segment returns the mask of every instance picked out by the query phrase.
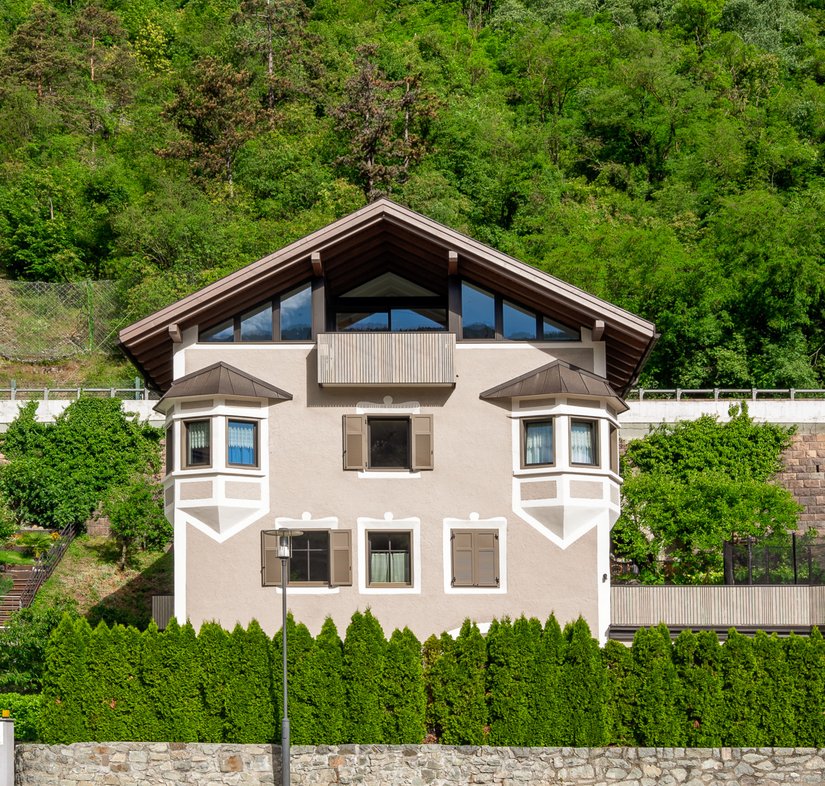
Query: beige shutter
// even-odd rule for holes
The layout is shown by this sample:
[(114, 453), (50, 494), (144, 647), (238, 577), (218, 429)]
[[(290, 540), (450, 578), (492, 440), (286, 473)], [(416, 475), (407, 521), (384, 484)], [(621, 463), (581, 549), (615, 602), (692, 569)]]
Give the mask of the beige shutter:
[(473, 532), (469, 531), (454, 530), (451, 537), (452, 543), (452, 586), (460, 587), (473, 586), (473, 566), (474, 562), (473, 553)]
[(366, 418), (361, 415), (343, 415), (344, 444), (343, 449), (343, 464), (345, 470), (364, 470), (366, 466), (367, 447)]
[(330, 530), (330, 586), (352, 586), (352, 557), (351, 534), (350, 530)]
[(412, 471), (433, 470), (433, 415), (414, 415), (411, 419), (412, 443)]
[(264, 530), (261, 534), (261, 568), (262, 586), (281, 586), (281, 564), (278, 555), (278, 538), (274, 535), (269, 535)]
[(475, 585), (482, 587), (499, 587), (498, 537), (498, 533), (494, 531), (482, 531), (474, 531), (475, 571)]

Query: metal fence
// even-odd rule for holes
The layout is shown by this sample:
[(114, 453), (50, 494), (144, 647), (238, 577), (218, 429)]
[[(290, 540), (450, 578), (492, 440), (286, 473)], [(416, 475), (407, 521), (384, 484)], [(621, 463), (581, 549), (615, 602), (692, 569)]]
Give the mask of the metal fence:
[(764, 544), (753, 540), (749, 541), (725, 544), (725, 584), (760, 585), (825, 585), (825, 542), (806, 542), (793, 534), (790, 543), (779, 545)]
[(133, 320), (133, 316), (124, 308), (119, 295), (119, 287), (115, 281), (91, 281), (68, 283), (37, 282), (0, 280), (0, 357), (10, 360), (26, 362), (56, 361), (96, 351), (112, 349), (116, 342), (118, 331)]
[(825, 389), (805, 389), (783, 388), (768, 389), (754, 388), (722, 388), (688, 389), (679, 388), (659, 389), (636, 388), (630, 391), (627, 397), (627, 401), (664, 400), (728, 400), (733, 403), (745, 399), (753, 401), (760, 400), (787, 400), (810, 399), (825, 399)]
[(159, 398), (158, 392), (145, 387), (140, 379), (136, 377), (134, 387), (108, 388), (76, 387), (56, 388), (52, 387), (42, 388), (17, 387), (13, 382), (10, 387), (0, 388), (0, 401), (31, 401), (75, 400), (82, 397), (117, 398), (125, 401), (132, 400), (155, 400)]

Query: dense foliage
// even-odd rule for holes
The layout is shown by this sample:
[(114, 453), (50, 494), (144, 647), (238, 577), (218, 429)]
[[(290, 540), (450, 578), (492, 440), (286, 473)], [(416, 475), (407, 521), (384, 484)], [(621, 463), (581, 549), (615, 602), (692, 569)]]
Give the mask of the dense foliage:
[(822, 384), (825, 226), (825, 10), (814, 0), (198, 0), (182, 3), (176, 0), (8, 0), (0, 12), (0, 269), (8, 277), (52, 280), (111, 276), (123, 282), (124, 307), (142, 315), (350, 211), (380, 192), (655, 321), (663, 336), (642, 379), (647, 385), (809, 387)]
[(730, 420), (723, 422), (707, 415), (695, 420), (660, 425), (643, 438), (629, 442), (623, 460), (623, 493), (622, 514), (612, 532), (614, 556), (632, 561), (638, 569), (638, 577), (645, 583), (657, 583), (667, 579), (679, 583), (720, 583), (723, 578), (723, 543), (741, 538), (778, 539), (796, 528), (799, 507), (789, 491), (771, 482), (772, 476), (781, 469), (781, 452), (789, 445), (792, 430), (775, 424), (753, 422), (745, 405), (732, 407)]
[[(712, 632), (682, 632), (673, 642), (664, 626), (638, 632), (630, 648), (612, 641), (601, 650), (581, 618), (561, 629), (552, 615), (544, 626), (536, 619), (494, 621), (486, 638), (468, 621), (456, 639), (432, 636), (422, 647), (409, 630), (397, 631), (387, 640), (370, 612), (355, 615), (343, 643), (330, 619), (315, 640), (304, 626), (289, 619), (290, 722), (294, 744), (342, 744), (357, 739), (394, 744), (428, 742), (525, 746), (598, 746), (610, 744), (653, 747), (786, 746), (821, 747), (825, 742), (825, 642), (816, 628), (809, 637), (757, 634), (751, 639), (732, 630), (723, 645)], [(206, 623), (196, 637), (191, 627), (172, 623), (165, 632), (101, 625), (92, 630), (85, 620), (65, 617), (50, 639), (40, 719), (29, 719), (45, 743), (97, 740), (244, 742), (277, 742), (280, 735), (280, 640), (269, 640), (255, 622), (230, 632)], [(360, 670), (360, 660), (369, 649), (381, 649), (373, 671)], [(341, 690), (344, 679), (357, 680), (359, 690)], [(356, 712), (364, 728), (346, 723)]]
[[(158, 469), (160, 430), (125, 416), (117, 399), (81, 398), (71, 403), (53, 423), (42, 423), (36, 420), (37, 402), (31, 402), (22, 407), (18, 416), (9, 426), (2, 439), (2, 451), (9, 462), (0, 468), (0, 494), (14, 513), (18, 523), (30, 523), (58, 530), (69, 524), (82, 525), (102, 501), (122, 486), (131, 484), (135, 475)], [(128, 515), (119, 508), (113, 507), (120, 527)], [(148, 516), (154, 510), (149, 506), (140, 508)], [(152, 518), (153, 528), (157, 529), (157, 521)], [(167, 527), (161, 539), (170, 534)]]

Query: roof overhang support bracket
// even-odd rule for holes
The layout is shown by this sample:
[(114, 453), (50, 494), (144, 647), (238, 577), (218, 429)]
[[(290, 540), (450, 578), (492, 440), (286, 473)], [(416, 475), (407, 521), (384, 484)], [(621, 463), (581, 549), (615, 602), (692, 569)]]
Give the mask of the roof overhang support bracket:
[(453, 276), (458, 275), (458, 252), (451, 250), (448, 253), (448, 275)]
[(603, 340), (604, 335), (605, 331), (605, 322), (602, 320), (595, 320), (591, 329), (592, 341), (599, 341)]
[(172, 342), (176, 344), (181, 343), (182, 339), (182, 333), (180, 327), (178, 323), (173, 323), (168, 326), (168, 333)]

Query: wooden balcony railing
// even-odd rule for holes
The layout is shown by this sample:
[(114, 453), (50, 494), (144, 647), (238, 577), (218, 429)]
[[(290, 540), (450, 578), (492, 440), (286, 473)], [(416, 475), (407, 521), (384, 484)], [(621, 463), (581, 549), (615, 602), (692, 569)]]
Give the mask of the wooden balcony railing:
[(825, 627), (825, 586), (737, 586), (729, 585), (707, 586), (661, 586), (615, 585), (611, 589), (611, 629), (624, 630), (654, 626), (663, 621), (669, 628), (712, 629), (723, 631), (731, 627), (747, 630), (757, 629), (787, 631), (795, 630), (804, 631), (814, 626)]
[(407, 385), (445, 386), (455, 384), (454, 358), (455, 335), (447, 332), (420, 332), (398, 333), (381, 332), (347, 333), (319, 333), (317, 343), (317, 368), (319, 385)]

